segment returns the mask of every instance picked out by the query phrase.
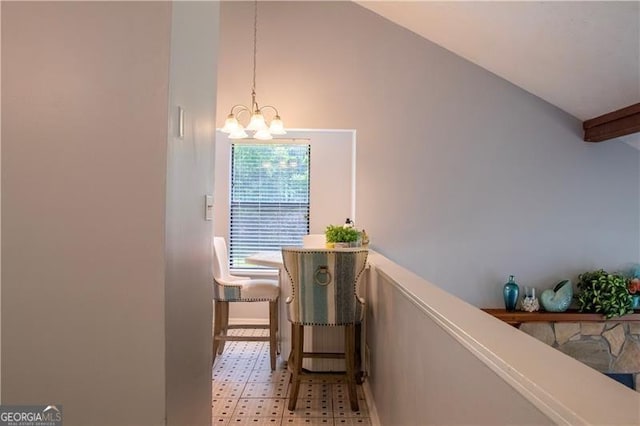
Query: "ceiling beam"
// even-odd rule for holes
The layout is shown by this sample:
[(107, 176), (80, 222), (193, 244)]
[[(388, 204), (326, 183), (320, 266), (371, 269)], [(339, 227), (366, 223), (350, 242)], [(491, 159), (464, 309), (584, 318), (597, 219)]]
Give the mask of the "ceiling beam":
[(591, 142), (599, 142), (635, 133), (640, 132), (640, 102), (622, 109), (588, 120), (583, 123), (584, 135), (584, 141)]

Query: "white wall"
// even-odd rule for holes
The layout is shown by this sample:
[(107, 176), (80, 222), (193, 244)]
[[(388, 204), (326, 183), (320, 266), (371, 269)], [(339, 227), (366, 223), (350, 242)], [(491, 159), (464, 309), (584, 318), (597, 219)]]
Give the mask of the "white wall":
[[(1, 299), (2, 289), (2, 267), (1, 243), (0, 246), (0, 403), (2, 403), (2, 376), (1, 372), (2, 360), (2, 308), (1, 310), (2, 303)], [(2, 169), (1, 167), (2, 137), (0, 133), (0, 188), (2, 187), (1, 182)], [(2, 224), (1, 215), (2, 210), (1, 207), (1, 195), (0, 198), (0, 242), (1, 240), (1, 227), (2, 229), (1, 222)], [(2, 31), (2, 9), (0, 6), (0, 35)], [(1, 110), (1, 101), (0, 104), (0, 122), (2, 117)], [(0, 68), (0, 82), (2, 77), (1, 66)], [(1, 58), (0, 61), (1, 64)]]
[(168, 81), (171, 4), (167, 3), (2, 2), (2, 275), (2, 387), (4, 404), (63, 404), (65, 425), (163, 424), (165, 419), (164, 228)]
[[(2, 220), (2, 401), (6, 404), (63, 404), (65, 425), (126, 425), (205, 424), (210, 423), (211, 295), (211, 223), (204, 221), (204, 194), (212, 192), (218, 9), (217, 2), (51, 2), (2, 2)], [(175, 139), (177, 104), (186, 109), (186, 138)]]
[[(640, 424), (640, 394), (528, 335), (462, 301), (375, 252), (371, 252), (369, 258), (370, 267), (366, 276), (368, 310), (365, 328), (371, 355), (369, 375), (364, 388), (373, 395), (375, 410), (382, 425), (477, 425), (608, 424), (623, 425)], [(579, 378), (579, 386), (569, 378)]]
[[(356, 207), (359, 226), (366, 228), (374, 246), (385, 255), (466, 300), (480, 306), (502, 306), (501, 289), (508, 275), (513, 273), (520, 284), (548, 288), (564, 277), (574, 278), (584, 270), (600, 267), (615, 269), (640, 257), (638, 188), (639, 152), (625, 143), (610, 142), (591, 144), (581, 141), (581, 122), (538, 98), (351, 2), (260, 2), (257, 94), (277, 107), (288, 126), (302, 128), (354, 128), (358, 134)], [(227, 107), (246, 94), (251, 78), (251, 3), (225, 1), (221, 8), (221, 36), (217, 125), (222, 125)]]
[[(217, 41), (218, 35), (219, 2), (173, 2), (172, 24), (167, 177), (166, 226), (166, 284), (165, 288), (167, 424), (180, 425), (203, 425), (211, 423), (211, 376), (212, 268), (212, 222), (204, 219), (204, 196), (213, 192)], [(178, 138), (178, 105), (185, 109), (184, 139)]]

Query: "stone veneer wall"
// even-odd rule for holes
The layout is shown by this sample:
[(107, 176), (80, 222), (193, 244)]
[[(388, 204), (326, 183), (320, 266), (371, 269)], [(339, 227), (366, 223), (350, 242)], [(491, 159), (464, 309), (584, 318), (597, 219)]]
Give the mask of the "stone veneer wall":
[(640, 322), (625, 322), (607, 321), (603, 322), (530, 322), (522, 323), (519, 329), (524, 332), (603, 373), (633, 373), (636, 391), (640, 392)]

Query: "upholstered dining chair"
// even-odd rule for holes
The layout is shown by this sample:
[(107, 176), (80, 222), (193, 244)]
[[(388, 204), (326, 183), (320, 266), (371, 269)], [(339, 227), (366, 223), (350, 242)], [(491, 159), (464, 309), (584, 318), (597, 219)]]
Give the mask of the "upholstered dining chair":
[[(215, 361), (216, 355), (223, 353), (225, 341), (268, 341), (270, 345), (270, 355), (271, 371), (276, 369), (278, 319), (278, 302), (280, 290), (277, 280), (253, 279), (231, 275), (229, 271), (227, 248), (224, 238), (220, 237), (214, 237), (214, 265), (213, 269), (214, 281), (214, 297), (215, 305), (213, 341), (213, 354), (212, 365)], [(269, 324), (253, 324), (229, 325), (229, 302), (269, 302)], [(269, 336), (232, 336), (228, 334), (228, 330), (241, 328), (248, 329), (260, 329), (269, 328)]]
[[(291, 286), (291, 295), (287, 300), (287, 315), (292, 327), (292, 350), (288, 365), (292, 372), (288, 407), (291, 411), (295, 410), (302, 374), (302, 363), (304, 358), (345, 358), (346, 376), (351, 409), (355, 411), (359, 410), (356, 386), (356, 326), (362, 322), (365, 301), (358, 296), (358, 283), (366, 265), (368, 250), (360, 248), (332, 249), (308, 248), (282, 248), (283, 263)], [(304, 352), (304, 326), (345, 326), (345, 353)]]

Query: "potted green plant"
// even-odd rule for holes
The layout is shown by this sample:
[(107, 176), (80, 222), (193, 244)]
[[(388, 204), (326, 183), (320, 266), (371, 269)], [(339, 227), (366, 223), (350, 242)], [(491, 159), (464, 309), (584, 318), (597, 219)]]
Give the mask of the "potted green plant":
[(622, 316), (633, 312), (632, 305), (632, 298), (628, 288), (627, 279), (623, 276), (619, 274), (611, 274), (601, 269), (584, 273), (579, 276), (577, 301), (581, 312), (589, 312), (602, 313), (608, 319), (613, 317)]
[(357, 245), (361, 235), (361, 232), (352, 227), (346, 227), (342, 225), (328, 225), (325, 231), (326, 241), (328, 247), (353, 247)]

